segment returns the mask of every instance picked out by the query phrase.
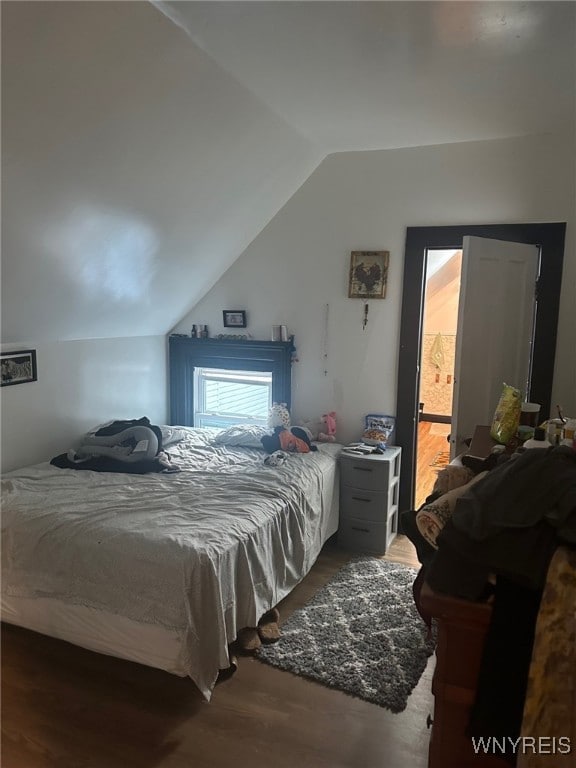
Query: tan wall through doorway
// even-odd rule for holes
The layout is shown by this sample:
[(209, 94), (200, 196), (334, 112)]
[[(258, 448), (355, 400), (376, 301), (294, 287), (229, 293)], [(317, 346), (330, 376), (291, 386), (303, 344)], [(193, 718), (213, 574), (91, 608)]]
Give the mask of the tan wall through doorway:
[[(422, 411), (426, 414), (442, 416), (451, 416), (455, 360), (456, 337), (462, 254), (461, 250), (454, 250), (451, 255), (449, 251), (438, 251), (429, 255), (423, 319), (423, 333), (421, 355), (420, 388), (419, 402), (423, 404)], [(438, 257), (445, 260), (439, 268), (433, 264)]]
[[(422, 347), (420, 394), (419, 400), (423, 405), (422, 412), (429, 414), (451, 416), (452, 407), (456, 335), (424, 334)], [(435, 362), (436, 358), (433, 354), (434, 349), (438, 349), (439, 337), (442, 350), (442, 358), (440, 366)]]

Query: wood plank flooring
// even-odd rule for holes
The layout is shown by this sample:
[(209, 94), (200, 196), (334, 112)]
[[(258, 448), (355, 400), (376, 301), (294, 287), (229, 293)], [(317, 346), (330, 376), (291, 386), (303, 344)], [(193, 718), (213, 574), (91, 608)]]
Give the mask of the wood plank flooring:
[[(191, 682), (160, 671), (91, 652), (11, 625), (3, 625), (2, 768), (195, 768), (252, 767), (271, 764), (278, 768), (426, 768), (429, 734), (425, 719), (432, 710), (431, 680), (433, 667), (432, 659), (403, 713), (397, 714), (263, 664), (249, 657), (241, 657), (237, 674), (217, 686), (210, 704), (204, 702)], [(280, 605), (283, 620), (304, 603), (352, 557), (329, 542), (305, 580)], [(416, 564), (413, 547), (405, 537), (398, 537), (385, 557), (408, 564)]]
[(418, 427), (417, 462), (415, 496), (415, 510), (420, 506), (431, 492), (439, 469), (430, 466), (437, 454), (443, 451), (447, 451), (450, 447), (446, 437), (450, 430), (450, 424), (437, 424), (433, 422), (420, 421)]

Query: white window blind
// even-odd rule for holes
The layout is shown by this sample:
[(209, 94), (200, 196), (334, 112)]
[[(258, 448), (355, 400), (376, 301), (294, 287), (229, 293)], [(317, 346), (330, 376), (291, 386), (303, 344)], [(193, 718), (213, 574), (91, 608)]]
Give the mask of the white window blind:
[(196, 367), (194, 371), (194, 425), (201, 427), (216, 427), (223, 428), (236, 424), (252, 424), (266, 426), (272, 399), (272, 372), (230, 370)]

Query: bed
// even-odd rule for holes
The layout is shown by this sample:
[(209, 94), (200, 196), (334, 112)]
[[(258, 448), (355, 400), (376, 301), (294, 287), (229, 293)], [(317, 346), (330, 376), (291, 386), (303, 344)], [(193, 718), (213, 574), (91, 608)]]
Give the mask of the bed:
[(216, 444), (215, 430), (186, 428), (184, 439), (168, 449), (180, 472), (168, 474), (154, 473), (141, 475), (59, 469), (46, 463), (11, 472), (3, 477), (2, 554), (2, 620), (94, 650), (190, 677), (208, 701), (220, 671), (230, 666), (229, 647), (242, 627), (255, 627), (260, 617), (290, 592), (309, 571), (325, 542), (338, 528), (338, 444), (319, 445), (317, 452), (290, 455), (282, 466), (266, 466), (262, 450)]

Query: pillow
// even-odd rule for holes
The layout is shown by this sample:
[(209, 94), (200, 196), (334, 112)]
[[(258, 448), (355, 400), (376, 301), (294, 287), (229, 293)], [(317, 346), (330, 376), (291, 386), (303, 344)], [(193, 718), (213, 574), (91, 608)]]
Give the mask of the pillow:
[(162, 446), (165, 447), (176, 443), (185, 439), (190, 435), (186, 428), (182, 427), (166, 425), (161, 425), (160, 428), (162, 435)]
[(265, 427), (253, 425), (234, 425), (219, 433), (214, 440), (214, 444), (232, 447), (239, 447), (254, 448), (264, 450), (260, 439), (264, 436), (270, 434), (269, 430)]

